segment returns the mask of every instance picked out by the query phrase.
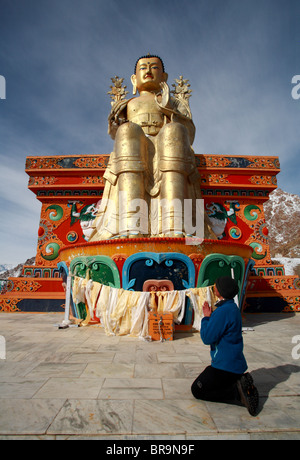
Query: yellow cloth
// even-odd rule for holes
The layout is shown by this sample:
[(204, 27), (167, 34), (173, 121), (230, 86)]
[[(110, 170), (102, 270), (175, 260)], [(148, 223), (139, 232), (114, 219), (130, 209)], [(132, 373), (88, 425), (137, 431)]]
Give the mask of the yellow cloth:
[(212, 308), (213, 304), (214, 305), (216, 298), (212, 289), (212, 285), (207, 287), (195, 288), (191, 288), (186, 291), (186, 295), (189, 297), (193, 307), (194, 313), (194, 317), (193, 328), (200, 331), (201, 327), (201, 321), (203, 317), (203, 305), (206, 300)]
[(118, 325), (118, 335), (127, 335), (130, 333), (131, 323), (131, 310), (138, 298), (140, 292), (122, 290), (122, 292), (115, 307), (111, 317), (115, 320)]
[(92, 316), (96, 307), (96, 303), (102, 286), (101, 284), (92, 280), (89, 280), (86, 286), (86, 298), (90, 313), (91, 317)]
[(73, 300), (76, 304), (81, 303), (79, 302), (85, 303), (85, 286), (82, 287), (82, 283), (84, 280), (85, 279), (75, 276), (74, 279), (72, 288), (72, 292)]
[(115, 324), (111, 320), (110, 315), (111, 317), (111, 305), (110, 300), (115, 297), (115, 293), (112, 293), (110, 286), (103, 285), (97, 302), (96, 309), (96, 315), (100, 320), (102, 325), (104, 326), (105, 332), (108, 335), (114, 335)]
[(117, 326), (115, 331), (117, 335), (129, 335), (133, 337), (144, 337), (148, 335), (147, 319), (147, 307), (149, 303), (150, 293), (145, 292), (121, 290), (123, 291), (119, 297), (110, 319), (115, 320)]
[[(157, 313), (170, 312), (173, 314), (174, 322), (180, 324), (184, 316), (185, 311), (186, 295), (190, 299), (194, 312), (194, 319), (193, 326), (196, 330), (200, 330), (203, 316), (202, 306), (205, 301), (208, 301), (209, 305), (213, 306), (216, 300), (211, 286), (202, 288), (191, 288), (186, 290), (176, 291), (167, 291), (149, 292), (131, 291), (107, 286), (91, 280), (75, 277), (73, 284), (73, 298), (76, 303), (85, 302), (87, 306), (88, 319), (90, 318), (95, 312), (105, 330), (106, 335), (128, 335), (133, 337), (148, 338), (148, 312), (150, 309), (159, 312)], [(158, 301), (156, 306), (155, 296), (157, 296)]]
[(148, 307), (150, 300), (150, 292), (140, 292), (139, 300), (136, 305), (132, 310), (130, 336), (135, 337), (148, 338)]
[(186, 293), (185, 289), (180, 291), (173, 291), (157, 292), (158, 300), (158, 313), (166, 312), (170, 312), (173, 314), (174, 322), (179, 324), (182, 320), (184, 315), (185, 309), (185, 297)]

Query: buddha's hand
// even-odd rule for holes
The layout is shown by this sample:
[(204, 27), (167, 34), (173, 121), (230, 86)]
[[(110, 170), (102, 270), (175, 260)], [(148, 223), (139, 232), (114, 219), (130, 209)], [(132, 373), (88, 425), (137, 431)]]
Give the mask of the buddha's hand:
[(164, 107), (168, 107), (170, 98), (170, 90), (168, 84), (165, 82), (161, 82), (160, 85), (162, 91), (161, 92), (161, 105)]
[(118, 129), (121, 124), (126, 122), (127, 120), (126, 121), (124, 110), (123, 114), (121, 113), (126, 107), (127, 101), (121, 101), (117, 102), (113, 105), (110, 113), (108, 117), (108, 133), (111, 137), (114, 140)]
[(122, 112), (126, 106), (127, 102), (127, 101), (122, 100), (117, 102), (113, 105), (110, 113), (108, 119), (110, 123), (113, 123), (117, 125), (122, 124), (125, 120), (126, 119), (120, 118), (121, 111)]

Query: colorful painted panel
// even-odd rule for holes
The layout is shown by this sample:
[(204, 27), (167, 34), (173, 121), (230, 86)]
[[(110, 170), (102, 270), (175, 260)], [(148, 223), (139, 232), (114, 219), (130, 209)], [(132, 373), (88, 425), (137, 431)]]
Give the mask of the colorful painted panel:
[[(146, 280), (160, 280), (164, 279), (172, 282), (175, 290), (183, 290), (194, 286), (195, 282), (195, 268), (193, 263), (188, 256), (178, 253), (159, 253), (146, 252), (134, 254), (125, 261), (122, 274), (123, 282), (123, 288), (128, 290), (143, 291), (143, 286)], [(188, 298), (185, 309), (185, 315), (182, 324), (191, 324), (192, 318), (192, 309)]]
[(123, 288), (138, 291), (142, 291), (144, 282), (149, 279), (167, 279), (172, 281), (175, 290), (182, 290), (194, 286), (195, 274), (195, 268), (190, 258), (185, 255), (177, 253), (159, 253), (145, 252), (143, 253), (138, 253), (131, 256), (125, 261), (123, 269)]
[(239, 286), (239, 293), (238, 297), (241, 298), (242, 289), (243, 285), (245, 269), (245, 262), (241, 257), (237, 256), (228, 256), (221, 254), (211, 254), (204, 259), (199, 272), (197, 284), (197, 287), (202, 287), (206, 286), (213, 285), (218, 277), (227, 276), (233, 277), (238, 282)]
[(85, 278), (87, 274), (87, 270), (89, 270), (89, 278), (97, 282), (110, 286), (120, 288), (120, 279), (118, 269), (115, 263), (107, 256), (95, 256), (93, 257), (78, 257), (72, 260), (70, 267), (70, 271), (72, 275), (81, 277)]

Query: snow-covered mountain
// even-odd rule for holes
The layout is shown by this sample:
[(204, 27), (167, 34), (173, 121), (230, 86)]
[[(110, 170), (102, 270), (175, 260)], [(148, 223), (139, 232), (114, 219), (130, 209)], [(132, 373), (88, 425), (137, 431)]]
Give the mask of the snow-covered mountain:
[(269, 231), (269, 241), (271, 256), (273, 261), (284, 265), (286, 274), (291, 275), (296, 274), (300, 277), (300, 196), (288, 193), (280, 189), (277, 189), (270, 194), (269, 199), (264, 205), (265, 220)]
[(34, 265), (35, 263), (35, 256), (31, 258), (26, 260), (25, 263), (21, 263), (16, 266), (13, 266), (13, 264), (0, 264), (0, 279), (6, 279), (10, 277), (18, 277), (21, 275), (22, 271), (24, 265)]
[(269, 232), (270, 246), (271, 255), (274, 257), (278, 255), (285, 257), (300, 258), (300, 196), (285, 192), (280, 189), (277, 189), (269, 195), (269, 199), (264, 205), (265, 218)]
[(0, 274), (4, 273), (4, 272), (12, 269), (13, 268), (13, 264), (0, 264)]

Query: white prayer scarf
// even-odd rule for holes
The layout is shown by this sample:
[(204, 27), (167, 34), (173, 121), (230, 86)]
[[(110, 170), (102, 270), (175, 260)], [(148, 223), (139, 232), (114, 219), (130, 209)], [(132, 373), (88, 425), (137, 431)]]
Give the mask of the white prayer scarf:
[[(73, 288), (73, 299), (75, 303), (83, 302), (87, 304), (91, 317), (95, 313), (103, 326), (107, 335), (128, 335), (133, 337), (148, 338), (148, 314), (149, 308), (153, 303), (153, 293), (149, 292), (131, 291), (104, 285), (86, 278), (74, 277)], [(158, 299), (158, 304), (157, 309), (158, 313), (169, 312), (173, 314), (174, 322), (179, 325), (182, 321), (185, 313), (186, 296), (188, 296), (192, 305), (194, 312), (193, 328), (200, 331), (203, 314), (202, 308), (204, 301), (208, 301), (210, 306), (214, 305), (215, 297), (211, 286), (202, 288), (190, 288), (185, 290), (173, 291), (159, 291), (155, 293)]]

